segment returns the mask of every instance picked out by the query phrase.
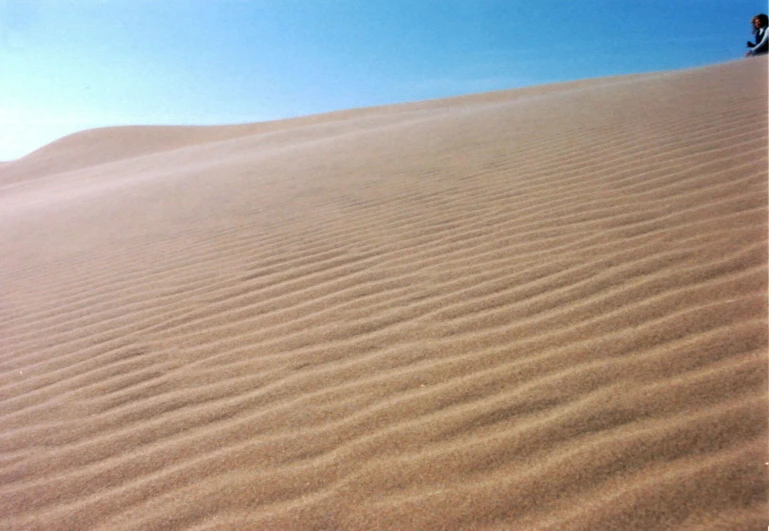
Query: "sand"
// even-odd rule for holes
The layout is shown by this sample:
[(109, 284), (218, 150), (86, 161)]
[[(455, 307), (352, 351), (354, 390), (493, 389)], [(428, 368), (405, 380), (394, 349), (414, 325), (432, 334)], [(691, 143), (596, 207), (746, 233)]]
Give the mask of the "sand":
[(697, 69), (590, 80), (434, 101), (361, 109), (262, 124), (214, 127), (138, 127), (92, 130), (67, 137), (0, 168), (0, 529), (502, 529), (762, 529), (767, 519), (767, 61), (750, 59)]

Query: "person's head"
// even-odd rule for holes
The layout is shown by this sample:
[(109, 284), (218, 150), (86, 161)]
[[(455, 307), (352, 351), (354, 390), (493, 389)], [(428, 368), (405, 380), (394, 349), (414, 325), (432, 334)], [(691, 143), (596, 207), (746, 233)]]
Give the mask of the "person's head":
[(754, 16), (751, 22), (754, 28), (754, 32), (761, 28), (769, 26), (769, 17), (765, 14), (759, 14)]

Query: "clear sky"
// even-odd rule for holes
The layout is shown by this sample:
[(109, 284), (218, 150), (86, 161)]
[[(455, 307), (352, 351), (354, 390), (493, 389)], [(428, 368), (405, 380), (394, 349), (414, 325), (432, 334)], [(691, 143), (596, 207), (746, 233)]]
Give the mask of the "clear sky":
[(751, 31), (750, 18), (768, 8), (765, 0), (55, 0), (0, 0), (0, 161), (16, 158), (70, 132), (99, 126), (133, 124), (206, 124), (254, 122), (335, 110), (520, 87), (581, 78), (699, 66), (741, 58)]

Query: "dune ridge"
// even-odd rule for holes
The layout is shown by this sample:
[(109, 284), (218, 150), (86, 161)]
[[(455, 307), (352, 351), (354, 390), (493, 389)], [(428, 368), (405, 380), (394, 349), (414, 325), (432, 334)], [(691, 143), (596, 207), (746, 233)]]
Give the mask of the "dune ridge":
[(0, 167), (0, 276), (4, 290), (0, 311), (0, 529), (751, 529), (769, 526), (767, 515), (767, 60), (753, 59), (696, 69), (593, 80), (237, 126), (118, 128), (80, 132)]

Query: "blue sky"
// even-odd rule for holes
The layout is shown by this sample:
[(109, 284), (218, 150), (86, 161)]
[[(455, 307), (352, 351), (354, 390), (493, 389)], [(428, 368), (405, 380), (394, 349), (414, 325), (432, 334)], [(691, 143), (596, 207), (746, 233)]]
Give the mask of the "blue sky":
[(0, 0), (0, 161), (16, 158), (70, 132), (107, 125), (148, 124), (207, 124), (261, 121), (349, 108), (428, 99), (592, 77), (698, 66), (742, 58), (753, 14), (767, 11), (767, 2), (751, 0), (121, 0)]

